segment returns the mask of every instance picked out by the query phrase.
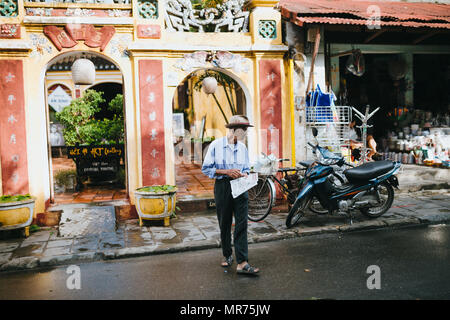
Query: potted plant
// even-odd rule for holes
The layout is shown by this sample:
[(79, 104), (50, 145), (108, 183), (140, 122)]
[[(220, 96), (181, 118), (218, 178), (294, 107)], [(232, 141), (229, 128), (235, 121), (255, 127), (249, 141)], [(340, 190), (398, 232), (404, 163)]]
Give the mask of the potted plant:
[(175, 212), (176, 206), (176, 193), (177, 189), (176, 186), (170, 185), (157, 185), (155, 186), (147, 186), (139, 188), (135, 190), (136, 207), (139, 217), (139, 225), (143, 226), (143, 220), (155, 220), (164, 219), (164, 226), (170, 226), (170, 216)]
[(29, 232), (30, 226), (32, 222), (35, 205), (35, 198), (28, 194), (23, 195), (5, 195), (0, 197), (0, 231), (7, 230), (23, 228), (23, 235), (28, 238)]
[(58, 171), (55, 175), (55, 193), (63, 193), (67, 191), (72, 191), (75, 189), (76, 183), (76, 170), (70, 169), (72, 170), (62, 170)]

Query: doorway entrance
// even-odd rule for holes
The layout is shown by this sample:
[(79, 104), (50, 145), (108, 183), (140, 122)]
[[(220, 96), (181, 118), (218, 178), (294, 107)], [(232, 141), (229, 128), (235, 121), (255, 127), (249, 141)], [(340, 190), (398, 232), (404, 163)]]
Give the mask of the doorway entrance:
[[(46, 95), (47, 99), (48, 146), (51, 172), (51, 204), (82, 203), (127, 199), (127, 188), (125, 131), (122, 73), (116, 65), (105, 57), (95, 53), (74, 52), (54, 58), (49, 64), (45, 76)], [(72, 78), (71, 68), (74, 61), (81, 58), (89, 60), (95, 65), (95, 80), (92, 84), (81, 85), (75, 84)], [(77, 154), (73, 151), (78, 147), (81, 152)], [(119, 150), (114, 155), (110, 150)]]
[(177, 198), (182, 201), (186, 199), (193, 200), (198, 199), (205, 200), (214, 199), (214, 180), (207, 177), (201, 171), (202, 162), (211, 142), (226, 135), (225, 126), (231, 116), (237, 114), (246, 114), (247, 106), (246, 97), (243, 89), (231, 76), (215, 69), (202, 69), (189, 74), (176, 89), (172, 102), (173, 114), (173, 130), (175, 157), (175, 170), (177, 190)]

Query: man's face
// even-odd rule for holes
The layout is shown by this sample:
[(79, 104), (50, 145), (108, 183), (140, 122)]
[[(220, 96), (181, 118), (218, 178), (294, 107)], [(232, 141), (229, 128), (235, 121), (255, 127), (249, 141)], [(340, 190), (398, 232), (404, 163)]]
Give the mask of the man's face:
[(231, 130), (232, 135), (239, 141), (244, 141), (245, 138), (247, 134), (247, 128), (245, 127), (239, 127)]

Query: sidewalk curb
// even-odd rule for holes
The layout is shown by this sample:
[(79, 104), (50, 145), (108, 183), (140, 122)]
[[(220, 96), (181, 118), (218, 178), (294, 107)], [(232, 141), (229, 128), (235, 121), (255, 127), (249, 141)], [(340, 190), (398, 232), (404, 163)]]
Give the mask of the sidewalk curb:
[(414, 184), (400, 185), (399, 189), (396, 189), (395, 192), (397, 194), (403, 194), (401, 195), (407, 194), (413, 192), (429, 191), (440, 190), (446, 190), (450, 189), (450, 183), (449, 183), (445, 181), (437, 181), (437, 182), (425, 184), (417, 184), (419, 185)]
[[(65, 265), (70, 264), (100, 261), (107, 261), (171, 253), (220, 248), (220, 241), (212, 239), (210, 240), (203, 240), (190, 243), (179, 243), (174, 245), (168, 244), (157, 244), (138, 247), (115, 249), (110, 249), (103, 252), (90, 252), (48, 257), (31, 257), (15, 258), (0, 265), (0, 272), (8, 272), (28, 270)], [(356, 222), (351, 225), (330, 226), (290, 229), (284, 229), (274, 234), (258, 235), (249, 238), (249, 244), (300, 238), (323, 234), (349, 233), (351, 232), (391, 228), (392, 229), (411, 226), (440, 224), (450, 221), (450, 215), (435, 215), (419, 217), (411, 217), (375, 220), (371, 220), (360, 222)]]

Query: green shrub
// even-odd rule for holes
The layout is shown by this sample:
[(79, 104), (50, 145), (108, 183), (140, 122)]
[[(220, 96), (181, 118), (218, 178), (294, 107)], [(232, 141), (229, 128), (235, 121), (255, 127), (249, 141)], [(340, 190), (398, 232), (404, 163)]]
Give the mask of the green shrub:
[(140, 191), (157, 193), (162, 192), (171, 192), (176, 190), (176, 187), (172, 185), (163, 185), (161, 186), (151, 186), (139, 188), (136, 190)]
[(61, 186), (68, 186), (70, 181), (70, 177), (73, 176), (77, 177), (76, 176), (76, 170), (72, 169), (68, 170), (60, 170), (54, 175), (55, 183)]
[(32, 199), (32, 198), (30, 194), (26, 194), (24, 195), (6, 195), (0, 196), (0, 203), (18, 202), (19, 201)]
[(96, 119), (95, 115), (102, 110), (99, 105), (105, 101), (103, 97), (103, 92), (98, 92), (94, 90), (87, 90), (82, 97), (72, 100), (71, 104), (63, 109), (61, 112), (56, 113), (56, 119), (64, 125), (63, 135), (67, 146), (75, 146), (77, 143), (81, 145), (109, 144), (124, 143), (123, 95), (118, 93), (115, 98), (110, 101), (108, 109), (114, 113), (113, 119)]

